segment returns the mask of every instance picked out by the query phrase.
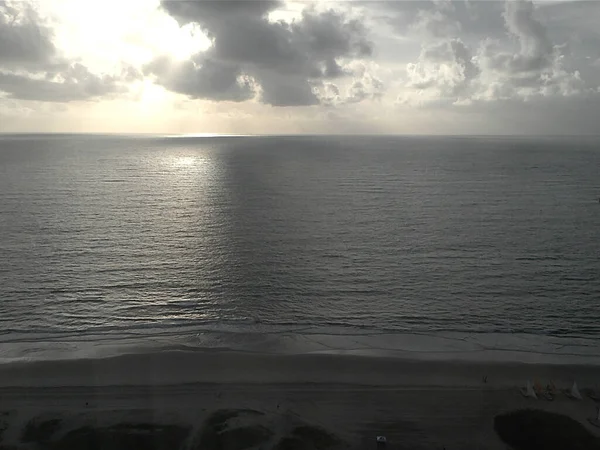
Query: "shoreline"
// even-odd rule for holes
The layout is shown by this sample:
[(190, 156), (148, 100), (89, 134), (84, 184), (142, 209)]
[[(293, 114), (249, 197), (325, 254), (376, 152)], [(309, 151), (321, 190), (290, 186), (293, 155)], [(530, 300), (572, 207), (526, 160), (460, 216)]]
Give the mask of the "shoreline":
[(84, 339), (62, 338), (46, 338), (42, 340), (20, 340), (0, 342), (0, 366), (25, 361), (53, 361), (109, 358), (117, 356), (154, 353), (159, 354), (177, 351), (191, 353), (232, 352), (288, 356), (293, 355), (329, 354), (409, 360), (438, 361), (490, 362), (571, 365), (600, 365), (600, 340), (587, 337), (563, 337), (510, 333), (470, 333), (448, 332), (414, 333), (361, 333), (355, 334), (310, 332), (265, 332), (237, 330), (213, 330), (190, 334), (179, 331), (183, 334), (175, 335), (140, 336), (133, 338), (108, 338), (104, 336), (88, 336)]

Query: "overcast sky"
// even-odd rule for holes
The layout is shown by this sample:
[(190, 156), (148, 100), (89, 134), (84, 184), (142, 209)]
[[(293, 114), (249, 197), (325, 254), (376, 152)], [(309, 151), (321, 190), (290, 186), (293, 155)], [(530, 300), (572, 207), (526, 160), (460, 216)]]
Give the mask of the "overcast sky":
[(152, 0), (0, 0), (0, 132), (70, 132), (275, 134), (290, 133), (513, 134), (600, 134), (600, 1), (533, 2), (526, 0), (492, 1), (477, 0), (304, 2), (269, 0), (168, 1)]

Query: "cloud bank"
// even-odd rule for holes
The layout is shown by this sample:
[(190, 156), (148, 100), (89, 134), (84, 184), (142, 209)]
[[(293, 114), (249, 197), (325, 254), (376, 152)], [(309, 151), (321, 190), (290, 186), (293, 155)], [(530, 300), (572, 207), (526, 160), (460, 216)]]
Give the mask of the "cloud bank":
[(317, 105), (328, 101), (322, 89), (324, 81), (352, 75), (352, 70), (342, 66), (341, 60), (348, 62), (358, 59), (370, 57), (373, 50), (365, 28), (360, 21), (346, 17), (343, 13), (330, 9), (321, 12), (310, 6), (303, 10), (300, 19), (290, 22), (269, 20), (268, 14), (282, 4), (274, 1), (243, 1), (208, 1), (194, 2), (164, 1), (161, 6), (183, 26), (193, 23), (199, 26), (212, 41), (212, 46), (206, 51), (193, 56), (190, 60), (178, 63), (162, 55), (146, 66), (145, 73), (156, 77), (156, 82), (171, 90), (191, 97), (215, 100), (226, 100), (238, 102), (256, 98), (260, 102), (274, 106), (300, 106)]
[[(182, 55), (178, 43), (150, 49), (133, 31), (111, 47), (124, 50), (114, 58), (120, 63), (98, 69), (94, 59), (101, 49), (91, 48), (74, 56), (67, 39), (56, 39), (59, 32), (64, 36), (60, 13), (51, 14), (26, 1), (0, 1), (0, 111), (6, 118), (14, 111), (28, 107), (32, 114), (44, 104), (75, 104), (79, 114), (116, 105), (122, 110), (141, 104), (145, 110), (156, 104), (156, 114), (165, 114), (165, 104), (179, 115), (203, 110), (208, 122), (222, 120), (224, 107), (231, 125), (254, 116), (256, 124), (283, 120), (319, 124), (318, 128), (347, 130), (350, 123), (361, 123), (361, 128), (389, 132), (486, 132), (545, 133), (553, 131), (595, 134), (597, 126), (588, 117), (600, 113), (600, 2), (564, 2), (538, 3), (528, 0), (488, 1), (459, 0), (409, 1), (300, 2), (271, 0), (156, 0), (151, 15), (137, 19), (135, 30), (156, 26), (156, 16), (189, 41), (192, 51)], [(107, 2), (107, 16), (120, 12)], [(109, 40), (111, 28), (108, 22), (101, 29)], [(70, 107), (60, 113), (69, 115)]]
[[(90, 72), (87, 67), (75, 61), (70, 61), (61, 56), (53, 41), (53, 31), (38, 14), (31, 4), (24, 2), (5, 2), (0, 2), (0, 90), (7, 98), (48, 102), (66, 102), (99, 98), (125, 91), (120, 82), (122, 76), (99, 75)], [(122, 73), (123, 82), (130, 78), (131, 68), (128, 73)]]

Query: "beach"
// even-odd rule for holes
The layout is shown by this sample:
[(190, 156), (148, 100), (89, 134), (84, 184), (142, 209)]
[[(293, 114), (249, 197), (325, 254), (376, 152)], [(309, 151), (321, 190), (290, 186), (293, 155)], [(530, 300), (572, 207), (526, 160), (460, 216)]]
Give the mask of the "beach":
[[(128, 355), (102, 359), (24, 362), (0, 366), (0, 403), (6, 429), (3, 437), (4, 445), (18, 445), (28, 423), (59, 419), (60, 425), (52, 438), (55, 442), (71, 430), (87, 427), (99, 428), (127, 424), (173, 425), (182, 428), (180, 445), (188, 445), (211, 416), (222, 411), (239, 411), (235, 426), (242, 426), (248, 421), (268, 433), (263, 448), (274, 448), (294, 427), (303, 426), (321, 430), (336, 437), (329, 448), (375, 448), (376, 435), (386, 435), (389, 448), (436, 449), (506, 449), (494, 430), (494, 416), (527, 407), (568, 415), (583, 424), (598, 437), (600, 430), (586, 421), (594, 415), (596, 403), (586, 395), (587, 389), (596, 387), (600, 376), (600, 366), (590, 366), (451, 361), (428, 361), (328, 354), (276, 355), (214, 351), (209, 352), (169, 352)], [(545, 384), (552, 380), (559, 389), (568, 389), (576, 380), (584, 398), (578, 402), (560, 394), (552, 401), (528, 399), (521, 395), (518, 388), (535, 379)]]

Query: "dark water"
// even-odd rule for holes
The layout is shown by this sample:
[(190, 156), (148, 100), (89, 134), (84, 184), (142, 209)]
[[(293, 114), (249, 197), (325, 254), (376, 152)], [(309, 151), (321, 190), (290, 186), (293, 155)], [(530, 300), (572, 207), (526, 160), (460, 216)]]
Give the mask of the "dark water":
[(204, 345), (210, 333), (337, 335), (424, 333), (459, 333), (600, 339), (600, 140), (588, 139), (325, 137), (168, 138), (158, 137), (40, 136), (0, 137), (0, 343), (89, 342), (167, 338), (180, 343)]

